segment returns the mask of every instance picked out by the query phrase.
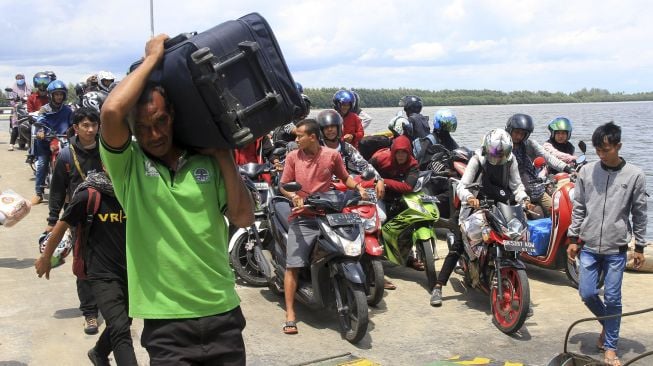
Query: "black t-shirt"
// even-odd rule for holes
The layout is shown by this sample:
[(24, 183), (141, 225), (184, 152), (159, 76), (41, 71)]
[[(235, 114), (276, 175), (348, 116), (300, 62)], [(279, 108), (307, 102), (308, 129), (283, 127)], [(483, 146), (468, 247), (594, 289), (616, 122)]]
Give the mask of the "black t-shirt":
[[(126, 216), (121, 206), (115, 197), (101, 193), (101, 202), (98, 212), (94, 216), (89, 232), (89, 236), (86, 246), (85, 260), (88, 279), (117, 279), (127, 282), (126, 261)], [(86, 220), (87, 203), (89, 194), (87, 189), (74, 194), (72, 201), (63, 214), (62, 220), (73, 227)]]

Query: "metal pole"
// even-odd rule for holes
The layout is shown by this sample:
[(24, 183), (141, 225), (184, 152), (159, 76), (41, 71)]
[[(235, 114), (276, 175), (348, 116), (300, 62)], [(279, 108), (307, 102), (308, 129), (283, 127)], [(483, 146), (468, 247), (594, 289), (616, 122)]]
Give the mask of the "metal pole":
[(153, 0), (150, 0), (150, 16), (151, 32), (151, 36), (153, 39), (154, 35), (154, 24), (153, 7)]

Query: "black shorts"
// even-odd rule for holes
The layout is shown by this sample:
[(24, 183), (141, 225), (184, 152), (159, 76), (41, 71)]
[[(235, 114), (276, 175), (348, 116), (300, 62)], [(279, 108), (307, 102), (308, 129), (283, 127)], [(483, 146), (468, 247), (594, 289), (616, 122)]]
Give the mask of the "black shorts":
[(228, 312), (207, 317), (184, 319), (145, 319), (141, 340), (141, 344), (148, 352), (151, 365), (225, 365), (234, 366), (246, 365), (246, 359), (245, 348), (242, 333), (246, 322), (239, 306)]

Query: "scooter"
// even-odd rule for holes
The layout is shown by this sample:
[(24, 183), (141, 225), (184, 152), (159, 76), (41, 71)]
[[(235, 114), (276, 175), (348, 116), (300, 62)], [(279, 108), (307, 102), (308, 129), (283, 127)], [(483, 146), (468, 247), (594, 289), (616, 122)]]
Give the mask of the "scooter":
[[(573, 207), (573, 198), (575, 186), (575, 175), (562, 172), (552, 176), (545, 176), (540, 183), (546, 185), (552, 197), (552, 205), (550, 218), (545, 218), (537, 220), (528, 220), (531, 233), (531, 238), (535, 244), (535, 250), (528, 252), (524, 252), (520, 254), (521, 259), (530, 264), (540, 267), (559, 270), (563, 268), (573, 287), (578, 287), (579, 273), (577, 262), (568, 260), (566, 251), (569, 241), (567, 235), (567, 231), (571, 223), (571, 218)], [(582, 141), (578, 144), (583, 154), (577, 160), (575, 166), (578, 171), (586, 162), (585, 154), (586, 146)], [(546, 163), (542, 157), (535, 158), (534, 164), (537, 169), (542, 169)]]
[[(461, 257), (462, 270), (465, 284), (478, 289), (490, 296), (494, 325), (504, 333), (511, 334), (519, 330), (527, 317), (530, 304), (530, 289), (525, 265), (519, 258), (519, 253), (534, 248), (533, 243), (529, 242), (528, 230), (524, 208), (520, 205), (510, 205), (500, 202), (495, 203), (491, 200), (482, 199), (480, 203), (480, 209), (474, 212), (461, 223), (465, 250)], [(447, 239), (453, 245), (453, 235), (449, 234)]]
[(430, 170), (421, 172), (412, 192), (404, 194), (394, 202), (387, 204), (388, 212), (399, 212), (390, 219), (382, 226), (381, 230), (385, 253), (389, 261), (399, 265), (406, 266), (413, 247), (416, 248), (416, 259), (423, 262), (427, 278), (427, 284), (429, 292), (435, 286), (437, 278), (435, 267), (435, 247), (436, 241), (435, 224), (440, 217), (437, 205), (439, 201), (436, 197), (425, 194), (422, 190), (424, 184), (430, 180), (431, 174)]
[[(355, 192), (329, 191), (308, 196), (304, 201), (306, 207), (316, 212), (320, 233), (310, 258), (310, 266), (302, 268), (299, 275), (296, 294), (296, 299), (312, 308), (334, 308), (337, 313), (342, 337), (354, 344), (360, 341), (366, 334), (368, 325), (368, 306), (366, 296), (366, 278), (359, 261), (364, 251), (364, 230), (362, 220), (357, 213), (343, 213), (343, 207), (357, 204), (361, 197)], [(271, 226), (274, 241), (272, 247), (268, 249), (255, 246), (255, 251), (263, 272), (268, 280), (268, 286), (273, 293), (280, 295), (284, 292), (284, 278), (286, 270), (286, 250), (289, 226), (288, 217), (291, 212), (291, 202), (283, 196), (277, 196), (272, 199), (270, 210)], [(284, 191), (296, 192), (301, 190), (301, 185), (295, 182), (283, 184)]]
[[(343, 208), (343, 212), (348, 213), (356, 213), (361, 217), (365, 233), (365, 252), (360, 261), (364, 271), (369, 289), (367, 300), (369, 306), (375, 306), (383, 299), (384, 293), (384, 272), (382, 264), (383, 256), (383, 248), (380, 244), (379, 239), (379, 234), (380, 222), (376, 207), (376, 196), (373, 181), (360, 179), (358, 175), (355, 179), (365, 187), (370, 198), (366, 201), (359, 201), (357, 205), (351, 205)], [(348, 189), (342, 182), (338, 181), (333, 184), (336, 190), (344, 192)]]

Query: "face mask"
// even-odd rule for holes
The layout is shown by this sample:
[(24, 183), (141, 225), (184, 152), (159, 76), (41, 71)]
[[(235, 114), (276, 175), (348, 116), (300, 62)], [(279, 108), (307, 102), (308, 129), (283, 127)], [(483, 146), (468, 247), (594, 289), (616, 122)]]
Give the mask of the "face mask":
[(25, 85), (25, 80), (23, 79), (18, 79), (17, 78), (16, 83), (18, 86), (22, 86)]

